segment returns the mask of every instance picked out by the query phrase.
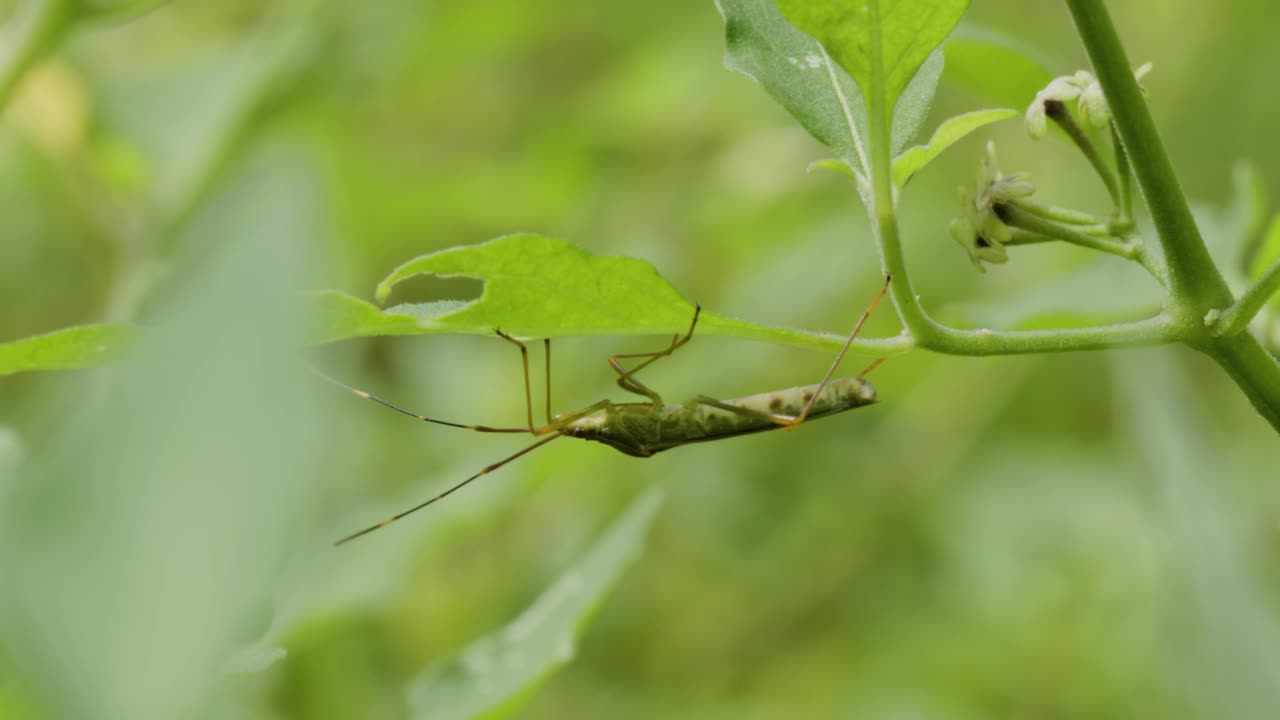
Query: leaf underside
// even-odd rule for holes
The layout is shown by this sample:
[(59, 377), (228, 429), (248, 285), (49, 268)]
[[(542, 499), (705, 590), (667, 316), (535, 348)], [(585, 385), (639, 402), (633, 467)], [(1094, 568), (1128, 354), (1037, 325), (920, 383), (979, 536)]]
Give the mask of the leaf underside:
[[(460, 333), (492, 335), (497, 328), (518, 337), (535, 338), (600, 335), (668, 335), (687, 332), (696, 306), (665, 280), (649, 263), (633, 258), (594, 255), (566, 241), (534, 234), (515, 234), (476, 245), (451, 248), (412, 259), (395, 269), (378, 287), (378, 298), (388, 299), (399, 282), (424, 274), (484, 279), (482, 295), (475, 300), (399, 304), (384, 310), (366, 301), (335, 290), (310, 295), (314, 319), (308, 335), (312, 342), (321, 343), (362, 336)], [(717, 315), (703, 309), (696, 330), (701, 335), (721, 335), (833, 350), (843, 343), (838, 335), (764, 326)], [(892, 341), (868, 341), (865, 347), (892, 352)]]
[[(717, 0), (717, 5), (725, 21), (726, 43), (725, 66), (752, 78), (805, 129), (857, 174), (867, 175), (866, 148), (867, 126), (866, 105), (859, 86), (844, 68), (836, 63), (817, 40), (789, 23), (772, 0)], [(892, 149), (895, 154), (911, 142), (924, 124), (943, 69), (943, 53), (935, 51), (926, 55), (901, 94), (894, 112), (892, 132)]]
[[(872, 87), (872, 76), (877, 70), (883, 73), (885, 107), (892, 107), (918, 69), (958, 23), (968, 6), (968, 0), (777, 0), (782, 14), (794, 25), (820, 41), (831, 56), (864, 89)], [(880, 67), (874, 67), (877, 47)]]

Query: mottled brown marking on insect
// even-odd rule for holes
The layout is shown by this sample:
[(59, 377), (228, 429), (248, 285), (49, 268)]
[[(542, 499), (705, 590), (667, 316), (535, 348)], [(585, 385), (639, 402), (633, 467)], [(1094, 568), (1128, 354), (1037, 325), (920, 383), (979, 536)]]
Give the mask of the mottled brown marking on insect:
[(783, 399), (779, 396), (774, 395), (771, 399), (769, 406), (771, 410), (777, 411), (777, 410), (781, 409), (784, 404)]
[(813, 392), (809, 390), (806, 390), (803, 395), (803, 399), (806, 403), (813, 398)]

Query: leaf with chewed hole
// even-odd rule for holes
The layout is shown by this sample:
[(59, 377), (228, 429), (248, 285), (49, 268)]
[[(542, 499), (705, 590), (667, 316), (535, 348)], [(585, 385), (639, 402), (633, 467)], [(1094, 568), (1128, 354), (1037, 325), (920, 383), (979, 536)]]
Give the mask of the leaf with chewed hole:
[(501, 629), (474, 642), (455, 657), (427, 669), (406, 688), (411, 717), (435, 720), (499, 719), (508, 717), (519, 710), (554, 672), (572, 659), (580, 636), (624, 572), (641, 553), (647, 532), (662, 497), (656, 489), (640, 497), (605, 533), (578, 564), (565, 572), (517, 618)]
[[(328, 291), (310, 295), (313, 322), (308, 335), (313, 342), (328, 342), (352, 337), (459, 333), (493, 335), (495, 328), (520, 337), (542, 338), (597, 335), (668, 335), (687, 332), (696, 307), (646, 262), (635, 258), (594, 255), (566, 241), (533, 234), (503, 236), (482, 244), (450, 248), (411, 259), (394, 270), (378, 287), (377, 298), (385, 301), (399, 282), (421, 275), (480, 278), (486, 282), (481, 296), (475, 300), (401, 304), (384, 309), (339, 291)], [(727, 336), (836, 351), (845, 340), (840, 335), (760, 325), (717, 315), (704, 309), (698, 319), (697, 334)], [(907, 350), (910, 338), (857, 339), (852, 349), (865, 353), (894, 354)]]

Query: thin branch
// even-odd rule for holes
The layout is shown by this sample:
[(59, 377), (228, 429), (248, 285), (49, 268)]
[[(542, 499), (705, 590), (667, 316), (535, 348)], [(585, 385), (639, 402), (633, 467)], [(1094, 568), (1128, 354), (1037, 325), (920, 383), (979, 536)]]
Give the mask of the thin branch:
[(1044, 104), (1046, 113), (1069, 137), (1090, 163), (1108, 191), (1113, 201), (1117, 206), (1121, 205), (1120, 185), (1114, 170), (1106, 161), (1097, 147), (1074, 119), (1064, 102), (1056, 100), (1047, 100)]
[(1046, 204), (1027, 198), (1018, 198), (1017, 203), (1023, 209), (1046, 219), (1070, 225), (1085, 226), (1106, 226), (1107, 220), (1092, 214), (1072, 209)]
[(1126, 151), (1114, 123), (1109, 125), (1114, 152), (1118, 178), (1118, 185), (1121, 199), (1119, 205), (1123, 218), (1129, 219), (1133, 218), (1133, 175)]
[(1020, 201), (1011, 201), (997, 206), (996, 211), (1005, 224), (1083, 247), (1115, 255), (1130, 260), (1137, 258), (1135, 248), (1127, 243), (1110, 238), (1101, 237), (1080, 232), (1075, 229), (1044, 218), (1021, 207)]
[(1271, 298), (1280, 292), (1280, 258), (1278, 258), (1238, 300), (1219, 317), (1213, 328), (1213, 333), (1218, 336), (1230, 336), (1244, 331), (1252, 320)]

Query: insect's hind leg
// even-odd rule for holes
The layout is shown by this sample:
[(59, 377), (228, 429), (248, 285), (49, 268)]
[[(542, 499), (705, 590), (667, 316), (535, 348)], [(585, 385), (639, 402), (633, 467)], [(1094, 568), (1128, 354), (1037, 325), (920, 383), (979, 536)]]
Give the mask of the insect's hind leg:
[(704, 405), (727, 411), (741, 416), (760, 419), (775, 423), (785, 428), (793, 426), (797, 421), (796, 416), (765, 412), (732, 404), (704, 395), (697, 395), (689, 404), (695, 405)]
[[(859, 318), (850, 334), (813, 394), (806, 403), (801, 412), (790, 421), (781, 423), (784, 430), (791, 430), (796, 428), (807, 418), (812, 407), (830, 380), (851, 346), (855, 338), (865, 322), (887, 293), (892, 278), (892, 274), (886, 274), (884, 284), (871, 303)], [(860, 379), (882, 362), (884, 358), (879, 358), (859, 374)]]
[[(674, 335), (669, 346), (661, 350), (652, 352), (621, 354), (611, 355), (608, 361), (613, 370), (619, 374), (617, 384), (626, 391), (647, 397), (656, 405), (661, 405), (663, 401), (658, 393), (649, 388), (634, 377), (636, 373), (662, 358), (670, 355), (677, 349), (688, 343), (694, 333), (700, 314), (700, 305), (696, 305), (694, 315), (687, 332), (683, 335)], [(623, 359), (635, 359), (638, 358), (648, 358), (629, 370), (625, 369), (620, 362)]]

